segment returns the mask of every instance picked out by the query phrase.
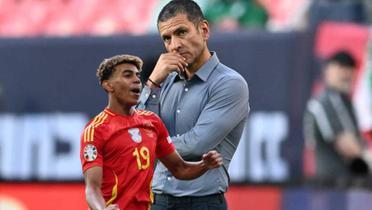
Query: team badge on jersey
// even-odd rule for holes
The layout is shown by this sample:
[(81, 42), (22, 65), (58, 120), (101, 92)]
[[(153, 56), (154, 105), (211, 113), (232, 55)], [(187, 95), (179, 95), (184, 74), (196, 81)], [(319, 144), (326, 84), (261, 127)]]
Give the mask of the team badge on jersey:
[(131, 137), (134, 142), (139, 143), (143, 140), (142, 139), (139, 128), (132, 128), (128, 130), (128, 134), (129, 133)]
[(84, 158), (85, 160), (91, 162), (89, 161), (94, 161), (97, 157), (97, 150), (95, 146), (91, 144), (87, 144), (84, 148)]

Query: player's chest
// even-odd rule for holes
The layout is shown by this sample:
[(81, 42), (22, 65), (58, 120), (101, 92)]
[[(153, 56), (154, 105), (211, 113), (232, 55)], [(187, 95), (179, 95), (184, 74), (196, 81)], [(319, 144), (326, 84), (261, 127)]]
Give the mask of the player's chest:
[(155, 150), (158, 137), (157, 133), (154, 129), (150, 127), (145, 127), (139, 126), (135, 127), (119, 129), (113, 133), (106, 143), (104, 150), (106, 150), (106, 154), (111, 154), (109, 153), (125, 155), (133, 153), (137, 150), (141, 150), (141, 148), (146, 148), (147, 152), (153, 153)]

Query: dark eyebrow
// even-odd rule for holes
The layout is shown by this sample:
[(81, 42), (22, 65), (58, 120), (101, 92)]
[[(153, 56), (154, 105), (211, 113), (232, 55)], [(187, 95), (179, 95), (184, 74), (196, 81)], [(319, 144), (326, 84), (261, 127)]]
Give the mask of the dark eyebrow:
[(186, 31), (189, 30), (185, 27), (182, 26), (178, 28), (173, 32), (176, 34), (177, 34), (182, 31)]
[(138, 71), (137, 71), (129, 69), (124, 69), (122, 72), (122, 74), (129, 73), (135, 73), (135, 74), (140, 72)]
[[(182, 31), (188, 31), (188, 29), (187, 28), (183, 26), (180, 26), (174, 30), (173, 34), (177, 34), (181, 32)], [(166, 38), (168, 38), (172, 35), (163, 35), (161, 36), (163, 40)]]

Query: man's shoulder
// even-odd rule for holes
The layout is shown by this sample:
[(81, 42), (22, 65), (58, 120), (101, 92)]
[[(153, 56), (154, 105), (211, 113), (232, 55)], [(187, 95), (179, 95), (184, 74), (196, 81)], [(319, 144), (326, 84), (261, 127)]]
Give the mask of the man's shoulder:
[(312, 97), (309, 101), (315, 101), (321, 104), (327, 104), (329, 101), (330, 95), (331, 95), (333, 94), (329, 91), (326, 90), (322, 91), (318, 93), (313, 96)]
[(222, 63), (220, 63), (216, 68), (215, 72), (214, 72), (213, 76), (221, 79), (224, 81), (240, 81), (246, 83), (246, 80), (234, 69)]
[(211, 90), (222, 90), (228, 92), (240, 90), (238, 92), (244, 91), (247, 92), (248, 90), (248, 85), (245, 79), (236, 71), (230, 67), (227, 66), (221, 63), (220, 63), (214, 72), (209, 79), (210, 83)]
[(322, 92), (318, 94), (311, 97), (307, 102), (306, 108), (310, 113), (317, 114), (324, 114), (326, 111), (326, 107), (328, 107), (329, 103), (329, 94), (326, 92)]

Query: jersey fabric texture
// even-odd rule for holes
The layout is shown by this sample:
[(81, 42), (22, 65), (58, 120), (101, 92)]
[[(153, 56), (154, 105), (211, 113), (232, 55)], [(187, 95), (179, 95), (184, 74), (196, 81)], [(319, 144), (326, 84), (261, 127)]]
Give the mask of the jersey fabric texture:
[(103, 171), (103, 177), (101, 189), (102, 193), (107, 205), (112, 204), (118, 204), (121, 209), (132, 210), (141, 210), (148, 209), (153, 200), (152, 196), (150, 183), (152, 178), (155, 158), (160, 158), (170, 154), (175, 151), (173, 144), (163, 123), (157, 115), (149, 111), (136, 110), (131, 116), (116, 114), (107, 108), (89, 122), (82, 133), (81, 140), (81, 148), (80, 155), (83, 173), (90, 168), (95, 166), (102, 167)]

